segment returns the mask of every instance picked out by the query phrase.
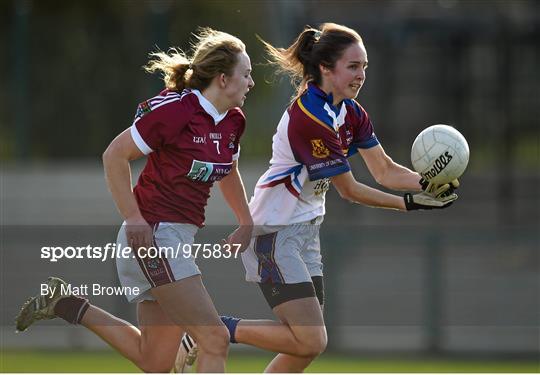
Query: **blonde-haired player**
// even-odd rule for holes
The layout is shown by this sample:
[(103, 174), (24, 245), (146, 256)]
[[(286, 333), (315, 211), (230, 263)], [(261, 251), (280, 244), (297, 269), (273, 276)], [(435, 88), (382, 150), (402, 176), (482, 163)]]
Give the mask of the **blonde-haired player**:
[[(172, 368), (182, 332), (186, 331), (199, 342), (199, 372), (224, 372), (230, 337), (204, 287), (199, 270), (192, 257), (164, 255), (152, 258), (137, 252), (143, 247), (173, 247), (192, 243), (196, 230), (204, 223), (204, 211), (212, 183), (218, 182), (225, 198), (237, 217), (241, 227), (232, 235), (231, 242), (247, 244), (251, 236), (252, 222), (242, 181), (237, 166), (240, 149), (239, 142), (245, 127), (245, 117), (240, 109), (254, 83), (251, 77), (251, 64), (242, 41), (228, 33), (202, 28), (190, 59), (174, 48), (168, 53), (155, 53), (147, 66), (147, 71), (163, 73), (166, 89), (157, 95), (139, 104), (133, 124), (112, 141), (103, 156), (108, 185), (118, 209), (125, 220), (118, 235), (118, 243), (123, 247), (131, 245), (134, 256), (117, 260), (119, 278), (123, 286), (138, 287), (141, 294), (127, 296), (128, 300), (137, 304), (138, 328), (91, 304), (83, 297), (61, 295), (59, 291), (65, 282), (57, 278), (49, 278), (49, 287), (57, 289), (53, 295), (34, 297), (24, 305), (17, 319), (17, 329), (23, 331), (37, 320), (60, 317), (74, 324), (80, 324), (91, 330), (145, 372), (167, 372)], [(137, 183), (132, 191), (129, 162), (147, 155), (148, 160)]]

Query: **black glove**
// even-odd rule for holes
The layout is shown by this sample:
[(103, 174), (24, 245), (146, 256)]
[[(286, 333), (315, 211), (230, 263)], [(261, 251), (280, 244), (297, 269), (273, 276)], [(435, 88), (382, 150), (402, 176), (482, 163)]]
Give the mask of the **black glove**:
[(457, 194), (453, 193), (450, 195), (442, 197), (435, 197), (425, 192), (413, 195), (410, 193), (406, 193), (404, 196), (405, 205), (407, 211), (416, 210), (422, 210), (441, 209), (449, 207), (458, 197)]
[(435, 184), (428, 181), (423, 178), (421, 178), (419, 182), (424, 192), (434, 197), (439, 198), (443, 198), (449, 196), (453, 194), (455, 190), (457, 190), (460, 185), (459, 180), (455, 179), (449, 183), (444, 184), (440, 185)]

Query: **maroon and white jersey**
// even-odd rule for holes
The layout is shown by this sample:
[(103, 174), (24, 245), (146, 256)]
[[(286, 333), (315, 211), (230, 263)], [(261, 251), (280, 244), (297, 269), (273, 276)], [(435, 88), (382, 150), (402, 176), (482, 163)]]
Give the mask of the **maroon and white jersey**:
[(245, 128), (245, 117), (239, 108), (232, 109), (220, 115), (215, 107), (197, 90), (185, 90), (181, 93), (165, 90), (158, 95), (139, 104), (131, 130), (131, 135), (135, 143), (143, 153), (149, 155), (147, 162), (134, 189), (139, 208), (145, 220), (151, 223), (164, 222), (190, 223), (199, 226), (204, 225), (204, 212), (212, 185), (227, 175), (231, 170), (232, 162), (239, 157), (239, 140)]

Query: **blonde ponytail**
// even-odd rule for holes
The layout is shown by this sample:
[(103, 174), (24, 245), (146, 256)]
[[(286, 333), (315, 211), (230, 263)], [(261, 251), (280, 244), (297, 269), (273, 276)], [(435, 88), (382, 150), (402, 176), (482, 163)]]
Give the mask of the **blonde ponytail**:
[(161, 51), (150, 53), (151, 60), (143, 67), (149, 73), (161, 72), (163, 77), (164, 82), (167, 89), (180, 92), (186, 87), (186, 82), (189, 77), (186, 77), (186, 73), (192, 64), (184, 53), (179, 49), (171, 47), (167, 53)]
[(238, 60), (237, 54), (245, 51), (245, 46), (241, 40), (227, 33), (207, 28), (199, 28), (198, 32), (194, 34), (196, 41), (192, 46), (192, 58), (188, 57), (183, 51), (177, 48), (170, 48), (167, 53), (161, 51), (150, 53), (151, 60), (143, 68), (150, 73), (161, 72), (167, 89), (175, 91), (181, 91), (185, 88), (189, 88), (202, 90), (208, 87), (214, 77), (222, 73), (231, 75)]

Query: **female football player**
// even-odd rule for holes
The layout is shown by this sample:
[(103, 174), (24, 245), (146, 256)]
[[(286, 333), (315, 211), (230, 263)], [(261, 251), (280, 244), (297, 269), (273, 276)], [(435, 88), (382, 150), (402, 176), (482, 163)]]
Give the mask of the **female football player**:
[[(448, 207), (458, 196), (452, 192), (457, 185), (432, 186), (420, 179), (420, 175), (393, 161), (385, 152), (375, 134), (373, 125), (363, 107), (355, 100), (365, 81), (368, 58), (362, 39), (356, 31), (341, 25), (326, 23), (320, 29), (306, 28), (287, 49), (277, 48), (263, 41), (271, 60), (281, 72), (288, 74), (297, 85), (297, 95), (282, 116), (273, 139), (273, 152), (269, 168), (259, 180), (249, 205), (255, 226), (254, 237), (248, 250), (242, 254), (247, 280), (258, 283), (265, 298), (280, 322), (241, 320), (234, 318), (222, 318), (230, 331), (231, 341), (252, 345), (279, 353), (267, 367), (266, 372), (302, 372), (326, 347), (327, 337), (322, 310), (324, 302), (323, 277), (319, 235), (319, 228), (325, 213), (325, 194), (331, 183), (343, 199), (368, 206), (405, 211)], [(423, 192), (418, 194), (393, 195), (365, 185), (355, 180), (347, 160), (356, 153), (360, 154), (376, 181), (388, 189)]]
[[(145, 372), (169, 372), (173, 365), (182, 333), (186, 331), (197, 340), (199, 347), (199, 372), (224, 372), (230, 334), (221, 321), (205, 288), (193, 256), (165, 254), (151, 255), (148, 248), (184, 248), (192, 244), (197, 229), (203, 225), (205, 208), (211, 187), (217, 180), (226, 200), (241, 225), (229, 238), (231, 243), (248, 245), (251, 238), (252, 222), (242, 181), (237, 165), (240, 150), (239, 141), (245, 126), (245, 117), (240, 109), (254, 83), (251, 76), (251, 65), (243, 42), (232, 35), (207, 28), (200, 30), (190, 60), (179, 49), (154, 53), (145, 70), (163, 73), (166, 89), (154, 97), (139, 104), (132, 126), (115, 138), (103, 155), (107, 183), (119, 211), (125, 220), (118, 234), (118, 247), (131, 246), (133, 256), (118, 258), (117, 269), (122, 286), (138, 287), (140, 293), (127, 295), (128, 301), (138, 303), (138, 328), (94, 306), (86, 298), (62, 295), (59, 291), (66, 283), (57, 278), (49, 278), (49, 286), (57, 291), (46, 296), (33, 298), (25, 304), (17, 319), (17, 329), (22, 332), (36, 320), (60, 317), (73, 324), (81, 324), (95, 333)], [(147, 155), (148, 159), (136, 185), (132, 190), (130, 162)]]

